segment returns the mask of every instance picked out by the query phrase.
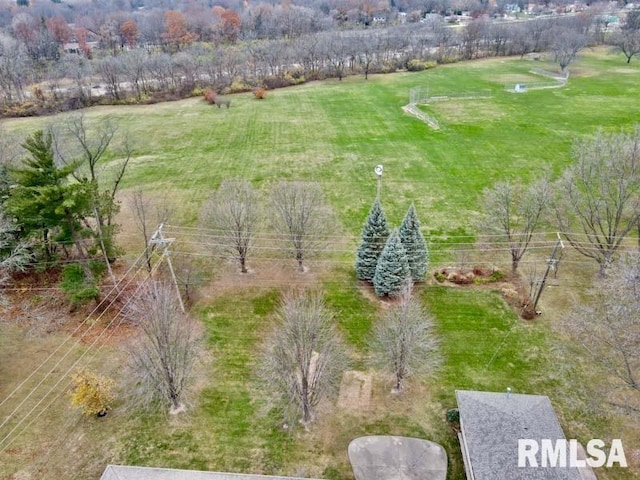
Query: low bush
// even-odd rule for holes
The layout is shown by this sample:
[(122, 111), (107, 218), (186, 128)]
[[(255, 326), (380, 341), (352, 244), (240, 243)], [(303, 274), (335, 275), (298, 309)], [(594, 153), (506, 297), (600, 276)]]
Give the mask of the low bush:
[(257, 87), (253, 90), (253, 94), (256, 100), (257, 98), (258, 100), (266, 98), (266, 89), (262, 87)]
[(494, 270), (489, 277), (489, 281), (492, 282), (497, 282), (501, 280), (505, 277), (504, 273), (500, 270)]
[(416, 59), (412, 59), (407, 62), (406, 66), (407, 70), (412, 71), (421, 71), (437, 67), (437, 63), (432, 61), (427, 61)]
[(520, 315), (523, 319), (527, 320), (531, 320), (535, 318), (536, 317), (536, 313), (532, 308), (528, 307), (523, 309)]
[(190, 95), (192, 97), (196, 97), (203, 96), (205, 95), (207, 90), (201, 87), (196, 87), (191, 90)]
[(204, 93), (204, 99), (210, 104), (214, 104), (216, 99), (216, 93), (215, 91), (211, 89), (207, 89)]
[(226, 93), (232, 94), (233, 93), (237, 93), (248, 92), (252, 90), (252, 89), (247, 83), (242, 80), (236, 78), (228, 88)]
[(446, 416), (447, 422), (451, 424), (459, 423), (460, 419), (459, 410), (458, 408), (452, 408), (448, 410), (447, 409)]
[(111, 408), (111, 404), (115, 398), (113, 391), (115, 385), (112, 379), (84, 369), (79, 369), (73, 374), (72, 379), (74, 386), (71, 395), (71, 402), (73, 406), (82, 408), (82, 414), (103, 416)]
[(296, 80), (289, 76), (290, 77), (284, 76), (285, 77), (275, 76), (265, 78), (263, 82), (266, 88), (271, 89), (283, 88), (297, 84)]
[(62, 271), (62, 281), (60, 285), (61, 289), (65, 292), (73, 310), (91, 301), (99, 298), (100, 292), (95, 279), (100, 277), (104, 269), (104, 265), (100, 263), (102, 268), (98, 267), (98, 261), (90, 267), (95, 278), (91, 279), (87, 279), (83, 268), (80, 264), (70, 264), (65, 266)]

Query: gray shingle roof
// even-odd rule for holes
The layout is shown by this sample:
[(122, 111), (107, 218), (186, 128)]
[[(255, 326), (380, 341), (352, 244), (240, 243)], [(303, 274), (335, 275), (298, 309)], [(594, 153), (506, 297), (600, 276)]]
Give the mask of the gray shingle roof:
[[(580, 480), (580, 474), (577, 468), (528, 467), (522, 468), (518, 467), (518, 439), (525, 439), (566, 439), (548, 396), (469, 391), (456, 391), (460, 415), (462, 446), (466, 451), (469, 463), (468, 468), (472, 473), (470, 480)], [(537, 460), (540, 464), (540, 454)]]

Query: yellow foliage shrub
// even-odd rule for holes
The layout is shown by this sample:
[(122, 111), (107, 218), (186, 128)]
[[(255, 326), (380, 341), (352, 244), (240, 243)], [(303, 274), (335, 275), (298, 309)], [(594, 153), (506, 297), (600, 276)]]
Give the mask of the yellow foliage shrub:
[(74, 407), (82, 408), (83, 414), (88, 415), (97, 415), (106, 413), (114, 399), (114, 395), (113, 391), (115, 384), (111, 378), (105, 377), (85, 369), (78, 369), (72, 376), (74, 387), (71, 393), (71, 402)]

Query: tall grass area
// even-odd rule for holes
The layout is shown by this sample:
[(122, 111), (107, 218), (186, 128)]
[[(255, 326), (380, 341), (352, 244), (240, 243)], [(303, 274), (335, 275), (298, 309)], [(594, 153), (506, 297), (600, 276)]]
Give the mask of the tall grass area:
[[(351, 352), (353, 369), (370, 370), (369, 334), (385, 306), (355, 280), (352, 264), (358, 237), (376, 192), (375, 164), (384, 164), (381, 199), (391, 225), (397, 226), (413, 201), (428, 239), (439, 248), (432, 251), (432, 266), (445, 258), (447, 248), (474, 239), (472, 225), (481, 191), (502, 179), (533, 181), (547, 169), (555, 176), (570, 162), (571, 141), (601, 128), (611, 131), (627, 129), (640, 120), (640, 64), (596, 50), (586, 52), (575, 64), (567, 87), (515, 94), (504, 91), (504, 84), (532, 77), (529, 71), (541, 62), (504, 58), (440, 66), (424, 72), (346, 78), (267, 92), (266, 99), (258, 101), (251, 94), (233, 95), (231, 109), (214, 109), (200, 98), (148, 106), (96, 107), (83, 112), (89, 121), (108, 117), (133, 139), (134, 155), (122, 186), (128, 190), (139, 187), (174, 200), (177, 211), (172, 224), (195, 225), (202, 201), (225, 178), (246, 178), (264, 192), (279, 179), (319, 181), (341, 223), (342, 236), (334, 264), (309, 274), (324, 291), (328, 307), (335, 313), (337, 326)], [(292, 269), (289, 279), (281, 276), (260, 286), (238, 286), (236, 291), (211, 289), (191, 311), (202, 322), (206, 347), (188, 414), (176, 417), (142, 414), (121, 401), (101, 423), (73, 422), (75, 436), (104, 450), (75, 450), (77, 461), (50, 440), (46, 465), (73, 463), (59, 478), (98, 478), (106, 462), (151, 466), (318, 477), (336, 480), (353, 478), (346, 454), (349, 441), (365, 433), (417, 436), (443, 444), (451, 462), (449, 480), (465, 479), (457, 438), (445, 419), (445, 410), (455, 406), (455, 389), (472, 389), (549, 395), (569, 438), (610, 438), (623, 423), (622, 418), (603, 412), (593, 415), (583, 408), (599, 379), (590, 368), (568, 357), (554, 326), (568, 296), (557, 294), (558, 313), (528, 322), (521, 321), (496, 292), (486, 287), (450, 288), (425, 283), (417, 292), (435, 319), (444, 362), (431, 376), (411, 380), (404, 395), (390, 395), (391, 384), (376, 373), (369, 407), (342, 411), (329, 404), (320, 407), (318, 422), (308, 432), (296, 425), (285, 426), (258, 386), (256, 365), (262, 342), (272, 326), (282, 289), (299, 281)], [(409, 102), (409, 89), (427, 85), (434, 94), (492, 91), (491, 99), (437, 101), (425, 107), (443, 127), (437, 131), (401, 110)], [(36, 128), (64, 121), (65, 114), (53, 118), (4, 121), (4, 132), (23, 138)], [(633, 479), (634, 471), (599, 471), (599, 479)], [(214, 266), (215, 275), (237, 275), (224, 266)], [(632, 430), (621, 430), (623, 438), (640, 440)], [(581, 272), (580, 289), (591, 280)], [(43, 470), (38, 478), (55, 478)]]

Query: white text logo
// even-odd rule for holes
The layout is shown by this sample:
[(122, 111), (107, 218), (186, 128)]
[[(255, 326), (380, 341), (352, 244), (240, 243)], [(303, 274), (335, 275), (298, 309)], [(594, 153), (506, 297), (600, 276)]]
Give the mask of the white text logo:
[(594, 468), (605, 467), (611, 467), (616, 464), (622, 467), (628, 467), (621, 439), (613, 439), (607, 454), (605, 441), (598, 439), (593, 439), (588, 442), (586, 448), (586, 459), (578, 459), (578, 441), (574, 439), (569, 440), (563, 439), (543, 439), (539, 441), (534, 439), (518, 439), (518, 467), (574, 467), (578, 468), (588, 466)]

